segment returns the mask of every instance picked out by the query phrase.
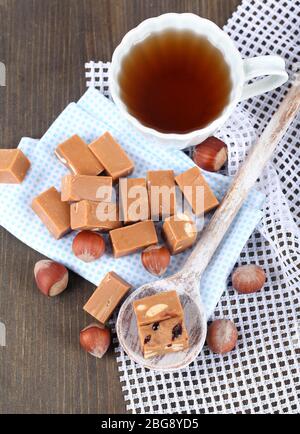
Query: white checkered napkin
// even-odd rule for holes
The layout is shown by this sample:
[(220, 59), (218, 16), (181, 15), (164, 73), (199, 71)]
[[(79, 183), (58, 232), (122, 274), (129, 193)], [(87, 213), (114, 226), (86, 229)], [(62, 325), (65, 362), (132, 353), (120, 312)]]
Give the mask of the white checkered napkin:
[[(38, 143), (34, 140), (23, 139), (19, 146), (31, 160), (32, 167), (23, 184), (17, 186), (3, 185), (0, 188), (1, 201), (0, 206), (0, 224), (26, 244), (50, 258), (62, 262), (68, 267), (96, 285), (108, 271), (113, 270), (132, 283), (134, 287), (155, 279), (144, 270), (138, 254), (118, 259), (113, 258), (110, 251), (101, 258), (101, 268), (98, 261), (87, 265), (73, 256), (71, 246), (74, 234), (70, 234), (58, 241), (54, 240), (47, 230), (30, 208), (31, 201), (38, 194), (53, 185), (59, 189), (61, 177), (68, 172), (54, 155), (54, 150), (59, 143), (75, 133), (80, 135), (85, 141), (90, 142), (107, 130), (111, 132), (126, 150), (137, 165), (133, 176), (144, 176), (148, 169), (173, 169), (177, 173), (193, 166), (193, 162), (182, 152), (173, 152), (161, 149), (158, 156), (157, 151), (140, 136), (133, 131), (131, 126), (124, 121), (113, 104), (95, 90), (89, 90), (78, 105), (72, 103), (61, 114)], [(261, 217), (260, 206), (262, 202), (261, 194), (253, 191), (233, 224), (203, 277), (202, 288), (202, 296), (209, 316), (212, 312), (225, 288), (226, 278), (237, 259), (244, 245)], [(214, 174), (204, 174), (219, 199), (228, 188), (230, 178)], [(172, 258), (172, 263), (168, 271), (169, 275), (180, 269), (189, 252)]]

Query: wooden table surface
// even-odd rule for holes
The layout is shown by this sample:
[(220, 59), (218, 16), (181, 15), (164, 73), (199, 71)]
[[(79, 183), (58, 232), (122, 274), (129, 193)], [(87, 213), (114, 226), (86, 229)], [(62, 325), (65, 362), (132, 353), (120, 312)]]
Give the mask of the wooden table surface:
[[(0, 61), (6, 64), (6, 87), (0, 87), (0, 148), (15, 148), (23, 136), (39, 138), (69, 102), (78, 99), (85, 89), (84, 63), (90, 59), (109, 61), (114, 49), (127, 31), (146, 18), (168, 12), (192, 12), (208, 18), (222, 27), (240, 2), (239, 0), (0, 0)], [(82, 306), (94, 287), (78, 276), (72, 274), (69, 290), (55, 300), (42, 297), (36, 288), (33, 276), (34, 265), (42, 256), (26, 246), (0, 227), (0, 322), (5, 323), (7, 346), (0, 348), (0, 413), (125, 413), (126, 409), (113, 350), (100, 361), (84, 353), (79, 346), (79, 332), (92, 319), (82, 311)]]

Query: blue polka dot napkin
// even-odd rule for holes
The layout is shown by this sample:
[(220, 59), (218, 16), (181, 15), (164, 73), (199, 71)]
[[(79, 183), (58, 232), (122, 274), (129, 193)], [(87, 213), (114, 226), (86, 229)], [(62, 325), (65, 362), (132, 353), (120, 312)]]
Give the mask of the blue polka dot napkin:
[[(126, 150), (135, 163), (134, 177), (144, 177), (147, 170), (164, 169), (173, 169), (177, 174), (186, 170), (194, 165), (191, 159), (181, 151), (173, 151), (159, 148), (159, 151), (128, 123), (121, 115), (115, 105), (98, 91), (90, 88), (77, 103), (72, 103), (59, 115), (40, 141), (24, 137), (18, 146), (30, 159), (32, 166), (24, 182), (20, 185), (0, 185), (0, 224), (24, 243), (48, 257), (63, 263), (69, 268), (97, 286), (107, 271), (113, 270), (131, 283), (135, 288), (145, 283), (157, 279), (144, 270), (140, 260), (140, 253), (117, 259), (113, 259), (109, 247), (106, 254), (98, 261), (88, 264), (77, 259), (72, 253), (71, 248), (74, 232), (58, 241), (54, 239), (31, 209), (30, 204), (34, 197), (51, 186), (60, 189), (61, 178), (68, 172), (53, 153), (58, 144), (74, 134), (78, 134), (88, 143), (108, 130)], [(263, 195), (259, 192), (252, 190), (204, 274), (201, 283), (201, 294), (208, 318), (212, 313), (226, 287), (226, 280), (246, 242), (262, 216), (260, 209), (264, 199)], [(205, 177), (218, 198), (222, 198), (230, 183), (230, 178), (217, 174), (204, 172)], [(173, 257), (167, 274), (171, 274), (179, 270), (190, 253), (189, 251)]]

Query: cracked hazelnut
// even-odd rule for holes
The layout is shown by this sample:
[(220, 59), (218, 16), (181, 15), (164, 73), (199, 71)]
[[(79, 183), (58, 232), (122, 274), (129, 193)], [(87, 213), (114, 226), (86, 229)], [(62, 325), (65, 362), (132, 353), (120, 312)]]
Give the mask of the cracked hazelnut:
[(250, 264), (248, 265), (244, 265), (237, 268), (232, 275), (232, 284), (234, 289), (238, 292), (244, 294), (249, 294), (254, 293), (262, 289), (266, 281), (266, 274), (262, 268), (254, 264)]
[(231, 351), (236, 345), (238, 337), (238, 333), (235, 324), (231, 321), (227, 319), (220, 319), (214, 321), (209, 325), (207, 335), (207, 344), (211, 351), (218, 354), (224, 354)]
[(100, 234), (90, 231), (84, 230), (86, 231), (82, 231), (76, 235), (73, 241), (72, 248), (74, 255), (83, 261), (88, 263), (96, 260), (104, 254), (105, 250), (105, 243), (103, 238)]
[(93, 356), (98, 358), (102, 358), (107, 351), (110, 345), (111, 339), (110, 330), (101, 324), (94, 323), (84, 328), (80, 333), (80, 344), (83, 349)]
[(164, 246), (155, 245), (147, 248), (142, 252), (141, 256), (141, 260), (143, 265), (147, 271), (156, 276), (162, 276), (166, 272), (170, 262), (170, 253), (168, 249)]
[(41, 260), (36, 263), (34, 270), (34, 274), (37, 286), (44, 295), (49, 296), (54, 296), (58, 295), (66, 289), (68, 284), (68, 270), (63, 265), (58, 263), (51, 260)]
[(195, 147), (193, 155), (193, 161), (201, 168), (205, 170), (213, 172), (217, 172), (226, 162), (228, 157), (227, 152), (227, 147), (225, 143), (217, 138), (213, 136), (208, 138), (203, 142)]

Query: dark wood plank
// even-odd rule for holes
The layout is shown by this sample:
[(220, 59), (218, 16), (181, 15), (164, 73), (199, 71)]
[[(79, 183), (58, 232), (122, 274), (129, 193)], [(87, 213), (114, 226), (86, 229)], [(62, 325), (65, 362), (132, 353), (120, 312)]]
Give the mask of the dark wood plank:
[[(238, 4), (238, 0), (0, 0), (0, 60), (7, 65), (7, 86), (0, 88), (0, 147), (15, 147), (22, 136), (40, 137), (55, 118), (69, 102), (78, 98), (85, 89), (84, 62), (93, 59), (109, 60), (114, 49), (125, 33), (143, 19), (170, 11), (181, 12), (189, 11), (210, 18), (222, 27)], [(49, 300), (40, 295), (35, 287), (33, 276), (34, 263), (42, 257), (0, 228), (0, 321), (5, 323), (7, 330), (7, 346), (0, 349), (0, 413), (122, 413), (126, 411), (113, 350), (103, 360), (97, 360), (81, 351), (78, 342), (78, 333), (91, 319), (81, 311), (83, 304), (94, 287), (79, 277), (72, 274), (69, 290), (59, 298)]]

